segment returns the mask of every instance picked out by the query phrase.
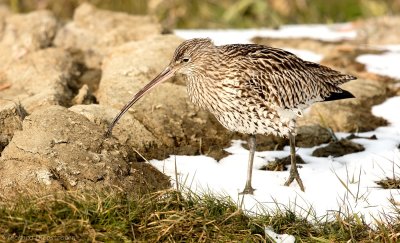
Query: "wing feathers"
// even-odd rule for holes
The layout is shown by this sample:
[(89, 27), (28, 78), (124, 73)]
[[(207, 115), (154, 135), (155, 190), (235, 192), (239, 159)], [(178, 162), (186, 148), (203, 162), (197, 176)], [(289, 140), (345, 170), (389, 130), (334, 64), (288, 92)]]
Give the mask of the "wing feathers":
[(341, 89), (337, 86), (357, 78), (350, 75), (344, 74), (325, 66), (303, 60), (291, 53), (280, 49), (265, 46), (249, 44), (240, 46), (243, 48), (225, 46), (225, 48), (233, 48), (231, 51), (240, 49), (239, 53), (236, 52), (232, 59), (240, 57), (240, 60), (231, 60), (241, 62), (239, 69), (242, 73), (243, 83), (243, 88), (247, 89), (247, 93), (251, 93), (261, 99), (280, 107), (289, 108), (296, 108), (300, 105), (305, 104), (318, 99), (327, 101), (355, 97), (349, 92)]

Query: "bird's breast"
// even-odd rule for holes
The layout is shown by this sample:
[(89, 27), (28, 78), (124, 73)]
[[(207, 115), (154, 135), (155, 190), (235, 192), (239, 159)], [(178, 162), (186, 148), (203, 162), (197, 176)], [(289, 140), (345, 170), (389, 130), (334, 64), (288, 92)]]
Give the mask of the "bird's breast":
[(246, 90), (242, 90), (237, 80), (233, 79), (227, 79), (218, 81), (212, 80), (204, 81), (206, 80), (189, 79), (187, 85), (188, 94), (191, 101), (197, 105), (211, 112), (223, 126), (232, 131), (250, 134), (271, 134), (283, 136), (287, 136), (289, 133), (293, 133), (295, 124), (293, 119), (280, 116), (282, 112), (278, 111), (264, 102), (254, 100), (253, 97), (246, 95)]
[(230, 81), (217, 80), (208, 78), (187, 77), (187, 89), (190, 100), (195, 104), (212, 112), (221, 112), (225, 110), (229, 109), (229, 106), (234, 106), (237, 100), (240, 90), (234, 85), (224, 85), (228, 83), (234, 84), (232, 83), (238, 84), (238, 82)]

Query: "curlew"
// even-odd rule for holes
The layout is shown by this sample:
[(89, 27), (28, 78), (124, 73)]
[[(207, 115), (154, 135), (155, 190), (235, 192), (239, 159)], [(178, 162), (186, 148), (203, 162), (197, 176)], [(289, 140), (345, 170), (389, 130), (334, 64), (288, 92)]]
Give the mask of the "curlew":
[(355, 97), (351, 93), (340, 88), (339, 85), (357, 78), (350, 75), (343, 74), (325, 66), (303, 60), (291, 53), (281, 49), (255, 44), (237, 44), (217, 46), (208, 38), (197, 38), (185, 41), (177, 47), (170, 63), (162, 72), (146, 85), (130, 100), (113, 120), (109, 126), (107, 133), (109, 137), (114, 126), (125, 112), (146, 93), (157, 85), (177, 74), (181, 74), (186, 81), (190, 100), (195, 104), (211, 112), (224, 127), (231, 131), (249, 134), (249, 154), (246, 184), (242, 194), (253, 194), (254, 190), (251, 184), (253, 162), (256, 145), (256, 134), (271, 134), (288, 138), (290, 146), (291, 165), (289, 175), (285, 185), (289, 186), (295, 179), (303, 192), (304, 187), (296, 166), (295, 151), (296, 118), (301, 116), (304, 109), (316, 102), (329, 101)]

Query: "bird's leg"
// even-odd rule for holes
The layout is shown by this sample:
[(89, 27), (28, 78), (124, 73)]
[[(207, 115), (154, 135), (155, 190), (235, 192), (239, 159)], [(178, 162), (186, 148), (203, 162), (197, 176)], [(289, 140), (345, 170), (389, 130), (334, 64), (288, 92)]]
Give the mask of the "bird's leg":
[(288, 186), (292, 183), (295, 178), (302, 191), (305, 191), (304, 188), (303, 184), (297, 169), (296, 161), (295, 142), (295, 137), (292, 135), (294, 134), (289, 133), (290, 148), (291, 162), (290, 172), (288, 180), (286, 181), (284, 185), (287, 186)]
[(251, 134), (248, 141), (249, 151), (248, 169), (247, 174), (246, 184), (244, 190), (239, 194), (253, 194), (254, 190), (251, 185), (252, 179), (253, 163), (256, 146), (256, 136), (253, 134)]

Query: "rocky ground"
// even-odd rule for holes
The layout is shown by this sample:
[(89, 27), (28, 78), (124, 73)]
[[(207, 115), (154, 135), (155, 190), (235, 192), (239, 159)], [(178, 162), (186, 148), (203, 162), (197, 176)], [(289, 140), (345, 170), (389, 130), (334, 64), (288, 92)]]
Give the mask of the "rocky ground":
[[(64, 24), (57, 20), (51, 12), (39, 11), (26, 14), (12, 14), (7, 8), (0, 8), (0, 137), (0, 195), (5, 198), (16, 192), (34, 191), (45, 192), (57, 190), (96, 189), (115, 187), (131, 192), (149, 191), (169, 187), (169, 178), (142, 161), (155, 158), (161, 159), (173, 154), (184, 154), (189, 155), (204, 154), (219, 159), (227, 155), (222, 149), (228, 146), (233, 138), (245, 138), (245, 136), (227, 131), (208, 113), (194, 106), (188, 99), (184, 82), (178, 77), (155, 89), (130, 110), (115, 127), (112, 138), (104, 138), (107, 125), (134, 93), (163, 69), (182, 40), (171, 34), (162, 34), (162, 27), (154, 18), (147, 16), (136, 16), (96, 9), (92, 5), (84, 4), (76, 9), (73, 20)], [(373, 116), (370, 111), (372, 106), (380, 103), (388, 97), (399, 93), (392, 79), (368, 73), (355, 59), (359, 54), (379, 52), (368, 48), (363, 44), (381, 44), (400, 43), (399, 18), (383, 18), (356, 22), (355, 26), (359, 31), (357, 39), (349, 42), (326, 42), (308, 39), (277, 39), (255, 38), (253, 42), (280, 47), (288, 47), (311, 50), (325, 55), (322, 63), (358, 77), (356, 81), (343, 85), (358, 98), (355, 99), (316, 104), (299, 123), (298, 146), (310, 147), (332, 141), (330, 129), (349, 132), (368, 131), (385, 124), (385, 120)], [(258, 149), (280, 149), (288, 143), (283, 139), (271, 136), (260, 136)], [(332, 147), (343, 148), (336, 145), (330, 147), (328, 151), (317, 151), (322, 156), (338, 153)], [(351, 141), (339, 141), (348, 145)], [(363, 148), (353, 145), (357, 151)]]

